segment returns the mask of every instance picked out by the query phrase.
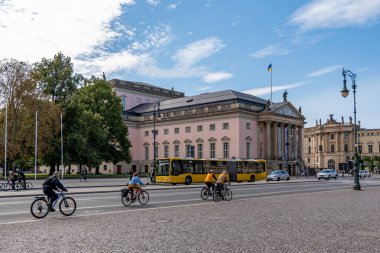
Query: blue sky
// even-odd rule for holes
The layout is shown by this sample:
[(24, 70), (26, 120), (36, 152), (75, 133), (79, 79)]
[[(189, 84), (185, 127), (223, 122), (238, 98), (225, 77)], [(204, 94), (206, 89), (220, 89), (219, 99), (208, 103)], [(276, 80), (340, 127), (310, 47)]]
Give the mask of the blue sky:
[(365, 128), (380, 128), (380, 118), (378, 102), (380, 60), (380, 0), (316, 0), (312, 1), (296, 0), (290, 1), (268, 0), (264, 1), (254, 0), (109, 0), (105, 1), (87, 0), (34, 0), (0, 0), (0, 59), (12, 58), (33, 63), (44, 58), (51, 58), (59, 51), (72, 58), (76, 71), (83, 74), (100, 76), (104, 71), (108, 79), (116, 78), (143, 82), (184, 92), (188, 95), (231, 89), (252, 94), (270, 100), (270, 74), (267, 70), (269, 63), (273, 64), (273, 102), (281, 102), (283, 92), (287, 89), (289, 101), (297, 108), (301, 106), (307, 122), (306, 127), (314, 126), (317, 118), (325, 122), (331, 113), (339, 122), (343, 115), (346, 123), (353, 114), (354, 105), (350, 79), (348, 80), (350, 95), (344, 99), (339, 92), (342, 88), (342, 67), (346, 68), (357, 74), (357, 118)]

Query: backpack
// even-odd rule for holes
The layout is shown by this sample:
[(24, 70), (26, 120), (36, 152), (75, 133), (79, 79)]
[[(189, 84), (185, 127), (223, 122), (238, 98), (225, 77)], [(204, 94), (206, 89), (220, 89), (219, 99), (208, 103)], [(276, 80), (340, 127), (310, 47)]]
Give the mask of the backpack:
[(51, 177), (47, 178), (43, 183), (42, 186), (45, 187), (52, 187), (54, 188), (53, 182), (53, 178)]

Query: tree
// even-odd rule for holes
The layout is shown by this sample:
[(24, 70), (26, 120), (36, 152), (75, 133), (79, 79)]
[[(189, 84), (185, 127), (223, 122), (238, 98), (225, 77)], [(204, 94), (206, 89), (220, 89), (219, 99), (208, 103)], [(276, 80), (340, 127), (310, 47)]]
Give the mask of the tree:
[(92, 167), (97, 167), (97, 173), (99, 173), (98, 168), (102, 161), (116, 163), (122, 161), (130, 162), (131, 160), (129, 149), (131, 145), (127, 137), (128, 133), (127, 126), (123, 124), (121, 113), (122, 111), (121, 100), (112, 90), (105, 80), (93, 79), (94, 83), (78, 90), (76, 94), (69, 99), (65, 108), (65, 123), (64, 132), (67, 133), (65, 140), (66, 151), (71, 162)]

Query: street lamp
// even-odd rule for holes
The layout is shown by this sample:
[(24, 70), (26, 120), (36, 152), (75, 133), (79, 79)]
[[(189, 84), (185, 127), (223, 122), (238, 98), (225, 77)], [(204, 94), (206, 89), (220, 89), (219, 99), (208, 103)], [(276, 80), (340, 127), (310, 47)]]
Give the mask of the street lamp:
[[(156, 172), (157, 164), (157, 160), (156, 143), (156, 137), (157, 133), (156, 126), (156, 117), (160, 117), (160, 102), (158, 102), (154, 105), (153, 116), (153, 129), (152, 131), (154, 143), (153, 141), (153, 169), (154, 175)], [(154, 179), (154, 176), (153, 177)]]
[(347, 75), (351, 78), (354, 97), (354, 145), (355, 143), (354, 152), (354, 166), (353, 170), (354, 174), (354, 184), (353, 189), (356, 190), (361, 190), (361, 187), (359, 181), (359, 177), (358, 170), (359, 160), (357, 146), (358, 144), (357, 139), (357, 135), (356, 114), (356, 86), (357, 88), (356, 81), (356, 74), (355, 74), (349, 70), (345, 70), (344, 67), (342, 73), (344, 79), (343, 80), (343, 91), (342, 89), (341, 94), (345, 99), (349, 94), (349, 90), (347, 89), (346, 82), (346, 77)]

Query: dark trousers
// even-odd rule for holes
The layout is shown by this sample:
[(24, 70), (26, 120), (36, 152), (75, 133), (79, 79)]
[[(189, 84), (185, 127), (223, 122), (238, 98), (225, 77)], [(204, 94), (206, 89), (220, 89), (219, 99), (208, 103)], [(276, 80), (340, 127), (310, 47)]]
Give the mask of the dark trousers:
[(47, 195), (50, 203), (53, 204), (54, 202), (58, 197), (58, 196), (53, 190), (51, 187), (43, 187), (43, 193)]
[(21, 176), (18, 178), (20, 179), (18, 180), (23, 182), (23, 188), (26, 189), (26, 181), (25, 176)]
[(210, 190), (211, 187), (213, 191), (215, 188), (215, 187), (214, 183), (210, 182), (207, 182), (205, 183), (209, 190)]

